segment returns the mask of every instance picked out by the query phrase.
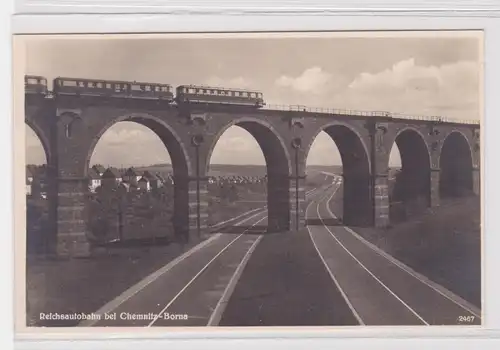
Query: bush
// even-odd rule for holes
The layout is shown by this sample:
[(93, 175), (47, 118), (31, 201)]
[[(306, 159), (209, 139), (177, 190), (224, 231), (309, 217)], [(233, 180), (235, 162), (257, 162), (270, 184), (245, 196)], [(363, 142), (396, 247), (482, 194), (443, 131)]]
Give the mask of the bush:
[(89, 229), (97, 241), (102, 242), (110, 241), (114, 239), (120, 240), (153, 238), (158, 237), (173, 236), (173, 229), (171, 221), (173, 210), (173, 192), (166, 189), (155, 189), (150, 192), (139, 190), (132, 190), (131, 192), (121, 191), (101, 191), (91, 199), (89, 207)]
[(41, 200), (27, 199), (26, 217), (27, 249), (27, 253), (40, 253), (44, 251), (48, 232), (49, 234), (48, 225), (48, 204), (46, 200)]

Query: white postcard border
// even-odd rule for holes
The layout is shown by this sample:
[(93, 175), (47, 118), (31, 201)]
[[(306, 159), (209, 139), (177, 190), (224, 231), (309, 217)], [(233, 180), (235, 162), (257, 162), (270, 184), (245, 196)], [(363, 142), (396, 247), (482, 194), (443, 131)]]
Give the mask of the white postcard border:
[[(104, 16), (92, 15), (91, 21), (83, 15), (77, 15), (66, 18), (59, 16), (21, 16), (13, 19), (13, 30), (18, 33), (57, 32), (134, 32), (212, 31), (263, 30), (359, 30), (382, 29), (386, 30), (417, 29), (485, 29), (485, 116), (482, 126), (482, 148), (485, 152), (482, 167), (483, 177), (487, 190), (483, 195), (485, 204), (484, 213), (484, 288), (485, 328), (481, 329), (449, 329), (441, 328), (437, 332), (419, 329), (411, 330), (406, 327), (386, 327), (373, 330), (365, 329), (347, 330), (335, 328), (321, 335), (293, 328), (293, 334), (273, 329), (260, 333), (233, 331), (228, 334), (224, 332), (214, 332), (209, 336), (203, 331), (197, 332), (191, 331), (178, 333), (173, 337), (184, 339), (221, 337), (238, 338), (271, 338), (280, 337), (295, 339), (296, 344), (303, 343), (302, 348), (307, 340), (298, 342), (296, 338), (318, 337), (341, 338), (377, 338), (390, 337), (394, 338), (409, 337), (442, 338), (440, 337), (497, 338), (500, 334), (496, 330), (500, 329), (500, 302), (496, 297), (500, 290), (495, 267), (500, 266), (500, 256), (496, 251), (496, 247), (500, 247), (500, 237), (495, 234), (495, 219), (499, 212), (498, 195), (500, 195), (500, 186), (495, 178), (497, 163), (493, 158), (498, 140), (495, 130), (500, 130), (500, 100), (497, 95), (500, 90), (500, 67), (494, 63), (500, 61), (500, 26), (498, 20), (485, 18), (459, 18), (367, 17), (297, 16), (293, 18), (281, 16), (238, 17), (232, 16), (196, 16), (182, 19), (178, 17), (162, 15), (152, 16), (134, 16), (126, 15)], [(173, 338), (172, 335), (163, 335), (148, 333), (145, 337)], [(369, 346), (376, 349), (378, 341), (372, 339)], [(352, 339), (352, 343), (357, 343), (362, 339)], [(105, 336), (121, 337), (116, 333)], [(47, 335), (36, 334), (37, 339)], [(131, 337), (129, 332), (126, 338), (134, 338), (140, 334)], [(92, 332), (91, 337), (96, 338), (97, 334)], [(8, 249), (10, 245), (6, 244), (1, 246)]]

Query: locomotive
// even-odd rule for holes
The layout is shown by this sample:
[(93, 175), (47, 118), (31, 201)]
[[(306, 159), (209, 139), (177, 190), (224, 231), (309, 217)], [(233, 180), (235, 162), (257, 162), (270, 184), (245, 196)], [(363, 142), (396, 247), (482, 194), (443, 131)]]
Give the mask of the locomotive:
[(48, 92), (47, 79), (41, 76), (30, 75), (26, 75), (24, 78), (25, 84), (25, 91), (26, 93), (37, 94), (46, 95)]
[(246, 106), (259, 108), (265, 106), (262, 93), (257, 91), (244, 90), (240, 89), (232, 89), (211, 87), (199, 85), (181, 85), (176, 88), (176, 99), (177, 104), (191, 103), (212, 104), (218, 104)]
[(158, 99), (165, 100), (169, 102), (173, 101), (173, 89), (171, 85), (167, 84), (149, 83), (99, 80), (89, 79), (79, 79), (59, 77), (54, 80), (54, 85), (53, 89), (55, 94), (60, 95), (102, 96), (108, 97), (129, 98), (152, 99)]

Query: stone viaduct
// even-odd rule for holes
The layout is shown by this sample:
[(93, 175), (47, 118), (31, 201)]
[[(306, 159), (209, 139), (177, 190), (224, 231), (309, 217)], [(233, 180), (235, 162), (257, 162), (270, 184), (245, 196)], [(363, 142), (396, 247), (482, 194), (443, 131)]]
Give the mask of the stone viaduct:
[(25, 92), (25, 121), (38, 136), (45, 150), (48, 166), (49, 200), (51, 223), (50, 241), (53, 253), (66, 256), (86, 256), (89, 252), (90, 245), (86, 229), (86, 211), (87, 173), (94, 148), (105, 131), (117, 122), (132, 121), (148, 127), (160, 137), (171, 156), (175, 182), (174, 215), (184, 229), (180, 237), (194, 240), (207, 231), (207, 177), (211, 154), (218, 140), (225, 130), (234, 125), (244, 128), (257, 140), (265, 156), (268, 178), (268, 209), (269, 231), (296, 230), (305, 225), (305, 165), (310, 146), (321, 131), (327, 132), (336, 144), (342, 157), (344, 183), (343, 222), (347, 225), (374, 225), (382, 228), (389, 224), (388, 170), (389, 155), (394, 142), (399, 146), (402, 163), (402, 174), (398, 180), (405, 191), (404, 201), (420, 196), (425, 199), (428, 206), (439, 206), (440, 196), (457, 194), (464, 189), (480, 194), (480, 126), (478, 122), (455, 121), (432, 117), (394, 116), (384, 112), (363, 112), (332, 110), (312, 110), (299, 107), (284, 109), (252, 109), (243, 107), (215, 105), (177, 106), (158, 100), (72, 96), (47, 95)]

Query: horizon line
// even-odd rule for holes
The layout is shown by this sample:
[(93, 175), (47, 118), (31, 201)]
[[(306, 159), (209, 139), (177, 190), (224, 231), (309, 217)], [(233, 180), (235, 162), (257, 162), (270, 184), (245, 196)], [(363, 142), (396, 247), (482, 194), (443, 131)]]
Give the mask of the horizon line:
[[(145, 165), (119, 165), (121, 166), (115, 165), (104, 165), (100, 163), (94, 163), (90, 167), (97, 165), (101, 165), (105, 167), (124, 168), (139, 168), (159, 166), (172, 166), (172, 163), (160, 163)], [(210, 166), (252, 166), (267, 167), (267, 164), (238, 164), (218, 163), (210, 164)], [(344, 166), (341, 164), (332, 164), (328, 165), (322, 164), (309, 164), (305, 167), (316, 166), (329, 167)], [(42, 163), (38, 164), (34, 163), (26, 163), (26, 166), (32, 165), (39, 166), (47, 165), (47, 163)], [(389, 167), (401, 167), (398, 165), (389, 165)]]

